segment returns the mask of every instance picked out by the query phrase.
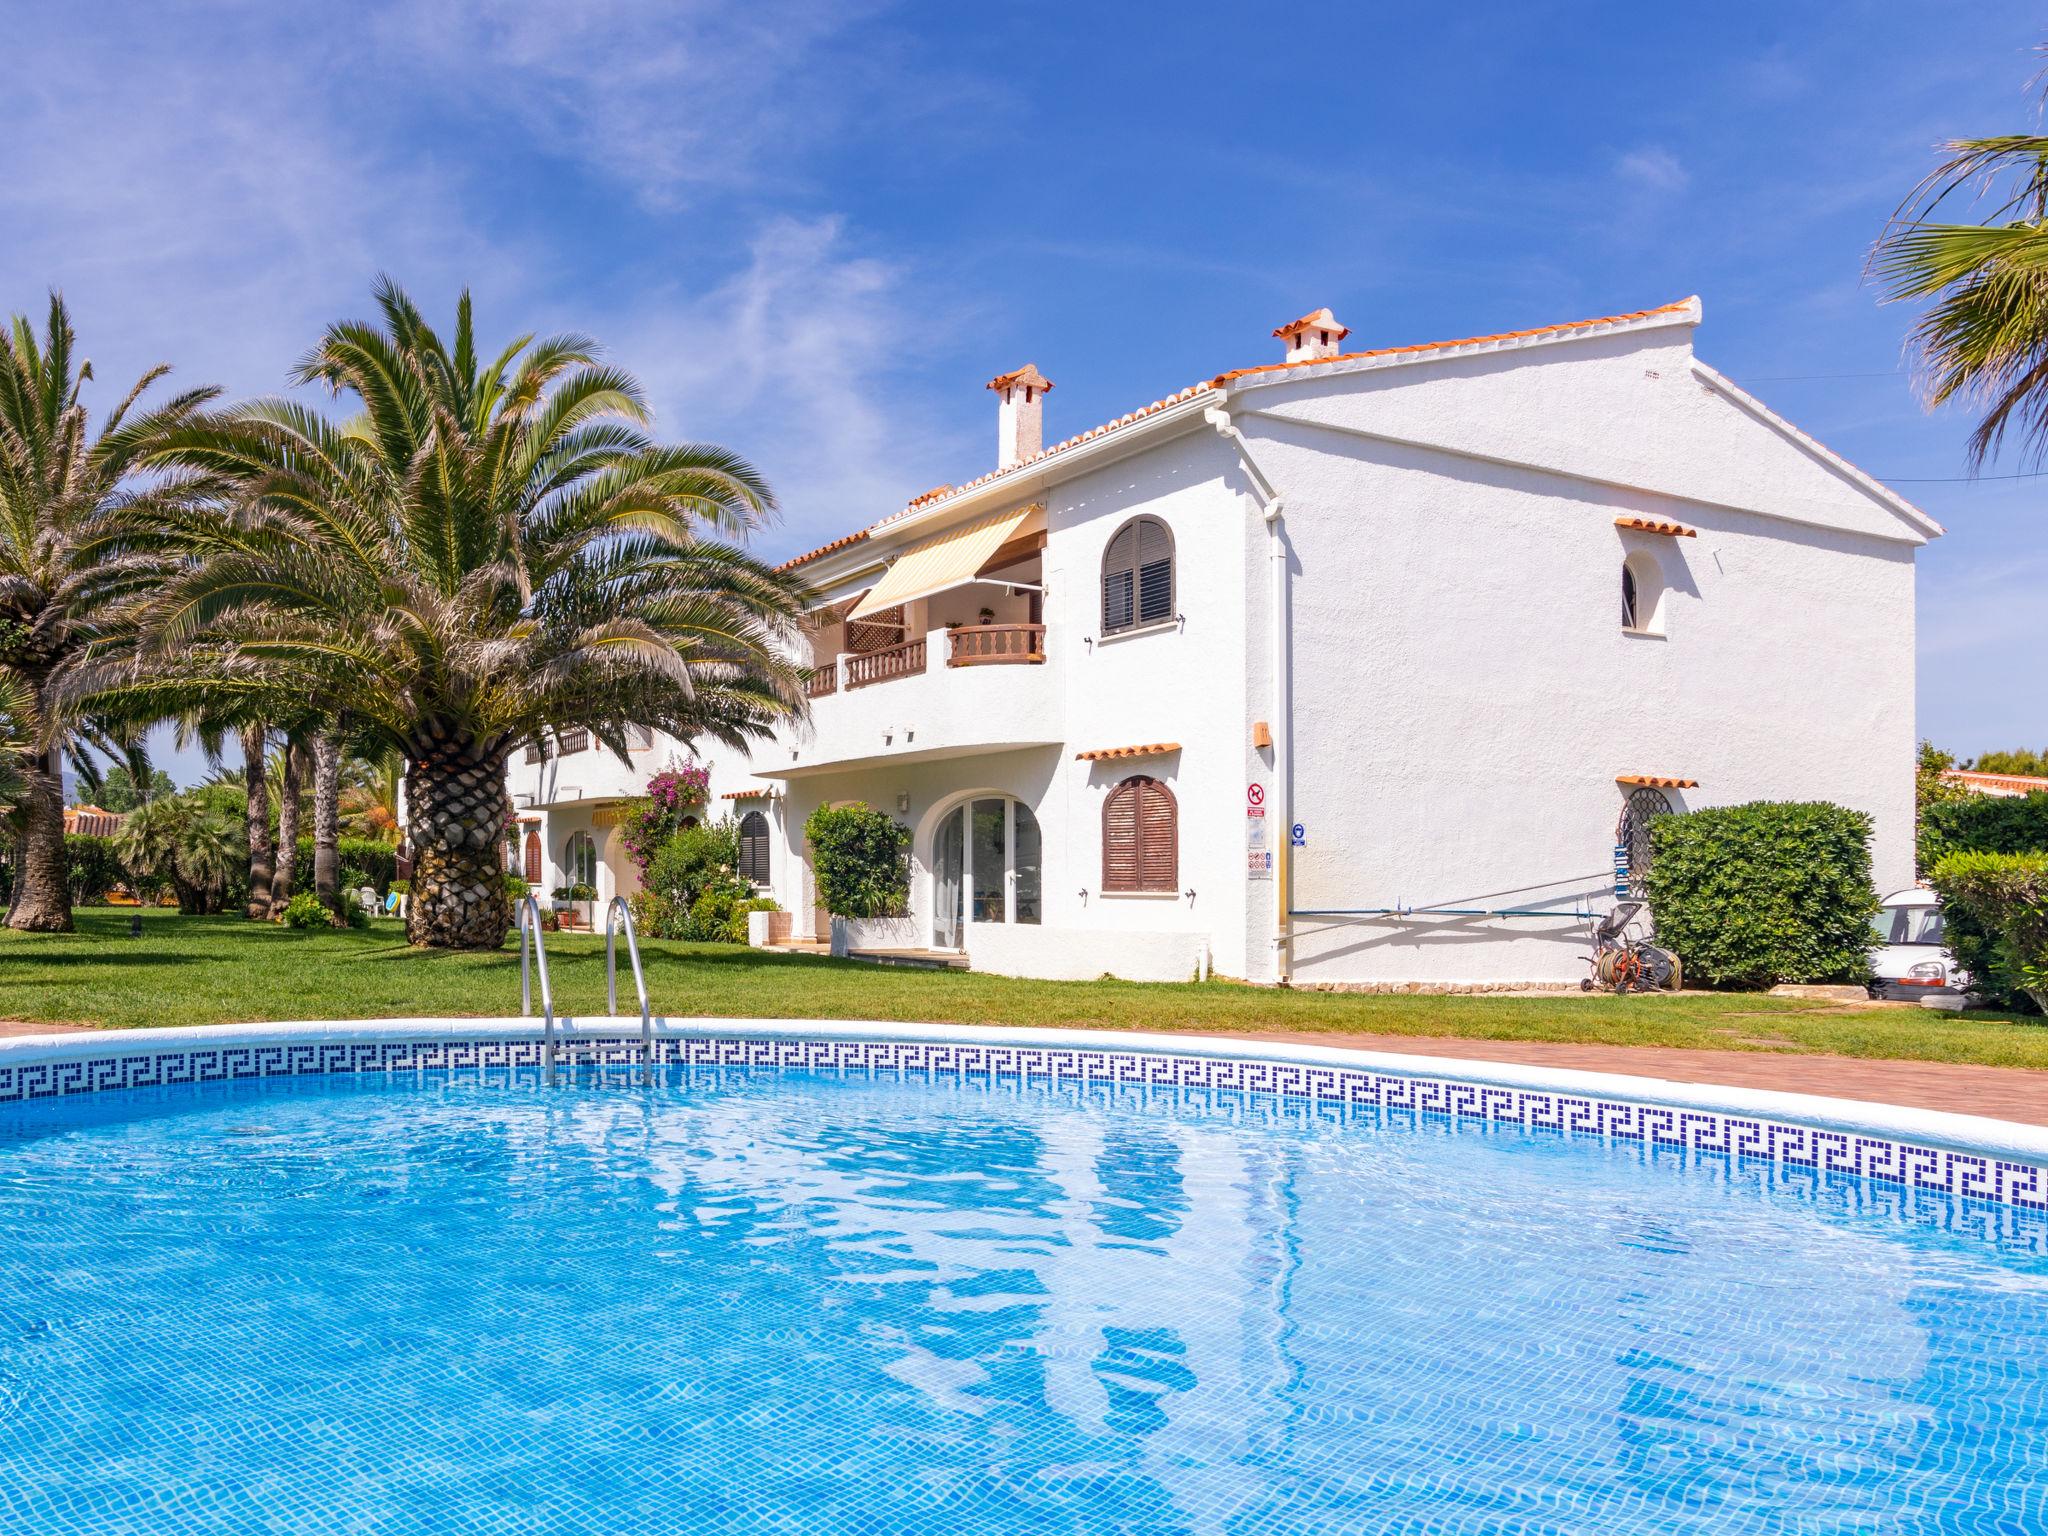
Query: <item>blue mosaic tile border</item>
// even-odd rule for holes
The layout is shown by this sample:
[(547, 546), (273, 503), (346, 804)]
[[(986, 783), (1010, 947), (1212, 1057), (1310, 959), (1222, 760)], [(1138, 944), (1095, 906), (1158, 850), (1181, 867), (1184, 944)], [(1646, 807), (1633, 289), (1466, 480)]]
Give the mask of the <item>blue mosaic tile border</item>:
[[(2048, 1168), (1972, 1153), (1716, 1111), (1653, 1105), (1545, 1090), (1384, 1073), (1362, 1068), (1128, 1051), (949, 1042), (689, 1036), (657, 1039), (656, 1056), (665, 1065), (784, 1067), (855, 1073), (908, 1073), (1241, 1092), (1495, 1124), (1765, 1161), (2038, 1211), (2048, 1211)], [(542, 1046), (536, 1038), (222, 1044), (0, 1066), (0, 1102), (105, 1090), (329, 1073), (448, 1071), (539, 1066)], [(637, 1065), (638, 1036), (578, 1036), (563, 1044), (564, 1062)]]

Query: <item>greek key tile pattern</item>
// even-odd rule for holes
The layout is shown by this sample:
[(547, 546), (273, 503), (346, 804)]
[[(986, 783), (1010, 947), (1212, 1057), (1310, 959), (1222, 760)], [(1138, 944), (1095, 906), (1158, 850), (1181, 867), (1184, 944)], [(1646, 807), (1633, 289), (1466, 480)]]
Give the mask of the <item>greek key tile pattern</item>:
[[(949, 1042), (765, 1039), (736, 1036), (664, 1038), (655, 1043), (661, 1064), (802, 1068), (853, 1074), (927, 1074), (972, 1079), (1045, 1081), (1089, 1086), (1144, 1086), (1260, 1095), (1530, 1129), (1752, 1160), (2048, 1212), (2048, 1168), (1955, 1151), (1722, 1113), (1330, 1066), (1111, 1050), (1044, 1048)], [(408, 1042), (317, 1042), (140, 1051), (0, 1067), (0, 1102), (117, 1089), (309, 1074), (444, 1071), (538, 1067), (540, 1041), (480, 1038)], [(637, 1066), (641, 1048), (636, 1036), (578, 1036), (561, 1047), (563, 1065)]]

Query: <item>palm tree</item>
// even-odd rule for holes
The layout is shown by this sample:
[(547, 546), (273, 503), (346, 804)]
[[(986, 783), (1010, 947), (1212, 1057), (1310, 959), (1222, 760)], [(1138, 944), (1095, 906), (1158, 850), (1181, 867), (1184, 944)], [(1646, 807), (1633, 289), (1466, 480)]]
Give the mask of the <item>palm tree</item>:
[(167, 879), (177, 894), (180, 911), (189, 914), (215, 913), (222, 908), (232, 876), (246, 855), (233, 817), (201, 789), (153, 801), (128, 814), (116, 836), (116, 850), (124, 866), (137, 877)]
[(380, 323), (337, 323), (297, 367), (295, 383), (323, 383), (361, 408), (344, 426), (289, 400), (266, 401), (196, 423), (164, 444), (156, 459), (234, 495), (233, 507), (174, 519), (193, 566), (164, 586), (152, 620), (156, 649), (132, 683), (160, 697), (292, 685), (406, 760), (404, 787), (414, 865), (408, 936), (416, 944), (474, 949), (500, 946), (511, 920), (499, 853), (510, 810), (504, 776), (510, 752), (553, 728), (581, 724), (623, 758), (630, 724), (740, 744), (804, 705), (792, 649), (803, 591), (736, 545), (773, 507), (766, 485), (747, 462), (718, 446), (656, 444), (640, 388), (583, 337), (518, 338), (489, 360), (477, 353), (469, 295), (460, 297), (452, 342), (437, 336), (405, 293), (384, 280), (375, 289)]
[[(1896, 212), (1873, 250), (1869, 271), (1883, 286), (1887, 300), (1932, 301), (1910, 334), (1921, 365), (1921, 389), (1931, 406), (1958, 400), (1980, 403), (1985, 413), (1969, 439), (1968, 456), (1973, 471), (1995, 454), (2009, 431), (2017, 436), (2025, 459), (2037, 463), (2048, 449), (2048, 136), (2018, 134), (1948, 142), (1946, 160), (1917, 186)], [(1982, 223), (1938, 222), (1935, 214), (1962, 193), (1990, 203)]]
[(162, 561), (127, 538), (159, 509), (170, 510), (184, 492), (178, 483), (139, 485), (134, 472), (165, 432), (198, 416), (217, 390), (190, 390), (131, 420), (128, 415), (143, 393), (170, 370), (161, 365), (148, 370), (93, 435), (81, 394), (92, 365), (75, 356), (76, 337), (62, 298), (53, 293), (41, 339), (26, 316), (17, 315), (0, 339), (0, 668), (26, 688), (41, 731), (30, 749), (16, 845), (16, 882), (9, 922), (16, 929), (68, 932), (72, 925), (63, 835), (62, 758), (67, 737), (87, 725), (86, 710), (65, 698), (61, 685), (68, 670), (121, 646), (123, 610), (163, 577)]

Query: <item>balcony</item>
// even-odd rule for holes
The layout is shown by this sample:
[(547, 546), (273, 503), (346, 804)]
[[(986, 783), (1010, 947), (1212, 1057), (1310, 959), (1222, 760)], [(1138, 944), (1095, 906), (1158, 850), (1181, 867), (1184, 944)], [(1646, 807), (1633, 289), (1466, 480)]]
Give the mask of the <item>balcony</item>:
[(755, 758), (753, 771), (763, 777), (786, 778), (856, 766), (915, 761), (1057, 745), (1061, 740), (1061, 695), (1047, 656), (1044, 624), (990, 623), (936, 629), (882, 649), (819, 659), (804, 684), (812, 705), (809, 718)]

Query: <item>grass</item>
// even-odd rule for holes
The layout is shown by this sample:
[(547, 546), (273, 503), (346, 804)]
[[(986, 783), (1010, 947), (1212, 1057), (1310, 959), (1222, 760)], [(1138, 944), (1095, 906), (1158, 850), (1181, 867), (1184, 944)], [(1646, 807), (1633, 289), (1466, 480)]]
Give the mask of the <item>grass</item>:
[[(655, 1009), (675, 1015), (850, 1018), (1186, 1031), (1380, 1034), (1751, 1050), (1784, 1050), (2048, 1069), (2048, 1027), (1991, 1014), (1947, 1015), (1911, 1008), (1849, 1009), (1738, 994), (1635, 998), (1372, 995), (1289, 992), (1224, 983), (1165, 985), (1118, 982), (1040, 982), (958, 972), (907, 971), (721, 946), (650, 941), (642, 950)], [(385, 920), (366, 932), (298, 932), (224, 918), (185, 918), (164, 910), (145, 914), (142, 938), (126, 936), (132, 909), (86, 909), (71, 936), (24, 935), (0, 930), (0, 1019), (124, 1028), (263, 1020), (506, 1015), (518, 1012), (517, 945), (489, 955), (415, 951), (404, 945), (396, 924)], [(548, 948), (558, 1008), (569, 1014), (602, 1012), (605, 996), (601, 937), (554, 934)]]

